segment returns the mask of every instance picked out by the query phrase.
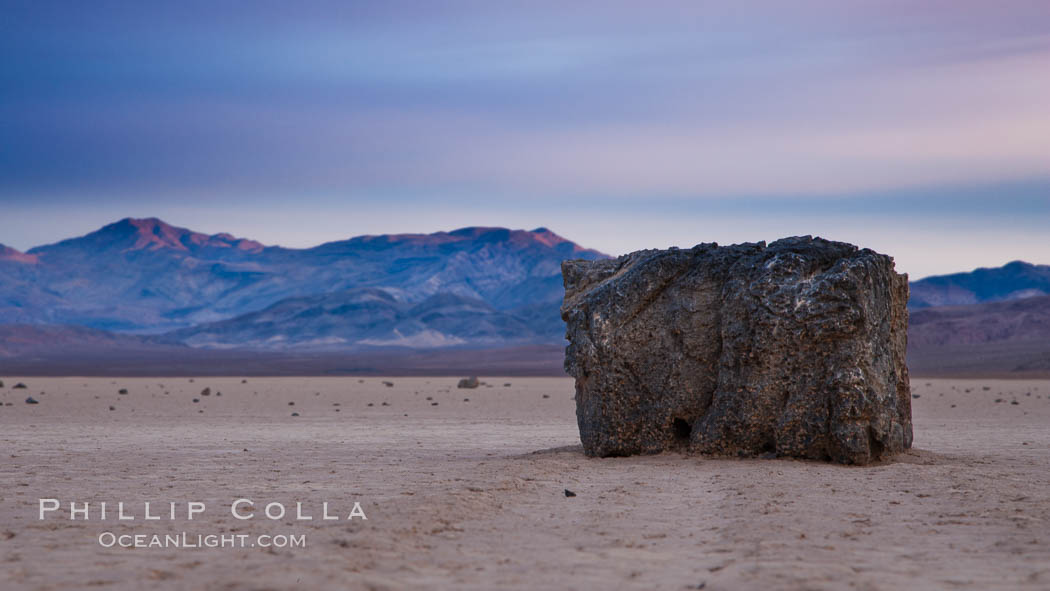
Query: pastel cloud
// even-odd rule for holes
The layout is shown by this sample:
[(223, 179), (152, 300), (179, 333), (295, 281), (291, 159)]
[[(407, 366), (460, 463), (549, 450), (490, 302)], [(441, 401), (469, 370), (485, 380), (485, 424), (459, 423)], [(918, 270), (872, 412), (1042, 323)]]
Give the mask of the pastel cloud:
[[(694, 204), (694, 212), (726, 201), (738, 204), (728, 216), (758, 226), (770, 199), (793, 203), (812, 214), (822, 207), (800, 198), (852, 203), (854, 224), (881, 192), (915, 191), (917, 204), (926, 192), (1050, 182), (1050, 29), (1050, 4), (1040, 1), (771, 0), (736, 2), (493, 2), (131, 3), (31, 3), (11, 8), (0, 27), (0, 50), (13, 58), (0, 62), (0, 135), (0, 201), (7, 211), (33, 212), (62, 202), (122, 218), (132, 203), (154, 216), (176, 199), (187, 207), (216, 212), (252, 206), (277, 209), (290, 198), (306, 209), (351, 215), (382, 205), (398, 209), (402, 230), (427, 230), (439, 211), (482, 211), (490, 224), (515, 214), (548, 218), (535, 225), (550, 225), (568, 201), (582, 211), (617, 203), (624, 222), (639, 218), (653, 199)], [(1, 241), (18, 245), (29, 230), (9, 216), (0, 222)], [(304, 241), (276, 227), (269, 241)], [(980, 216), (972, 200), (956, 214)], [(1019, 216), (1030, 210), (1028, 197), (1015, 201)]]

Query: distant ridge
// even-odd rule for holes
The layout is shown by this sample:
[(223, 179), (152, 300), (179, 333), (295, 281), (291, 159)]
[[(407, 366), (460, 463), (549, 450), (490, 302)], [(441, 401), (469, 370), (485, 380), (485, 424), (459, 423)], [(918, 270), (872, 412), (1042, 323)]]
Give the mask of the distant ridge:
[(1021, 261), (1013, 261), (1001, 267), (991, 268), (980, 268), (971, 272), (929, 277), (911, 283), (911, 297), (908, 307), (915, 309), (937, 306), (953, 306), (1019, 299), (1050, 294), (1050, 265), (1037, 265)]
[[(269, 246), (225, 233), (206, 234), (168, 224), (158, 218), (125, 218), (86, 235), (32, 248), (26, 254), (5, 247), (0, 253), (0, 270), (0, 323), (77, 325), (109, 331), (154, 334), (172, 331), (201, 347), (332, 348), (368, 346), (485, 346), (560, 342), (561, 261), (570, 258), (602, 258), (607, 255), (581, 246), (543, 227), (532, 231), (492, 227), (468, 227), (446, 232), (360, 236), (302, 249)], [(376, 310), (347, 301), (327, 307), (318, 303), (369, 291), (389, 301), (387, 317), (376, 316)], [(267, 324), (260, 321), (262, 311), (269, 310)], [(424, 315), (418, 307), (430, 301)]]

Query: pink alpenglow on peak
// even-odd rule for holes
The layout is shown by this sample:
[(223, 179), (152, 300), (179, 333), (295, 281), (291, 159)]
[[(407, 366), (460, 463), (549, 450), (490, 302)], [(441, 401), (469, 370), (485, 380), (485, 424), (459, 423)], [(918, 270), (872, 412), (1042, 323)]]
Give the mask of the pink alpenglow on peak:
[(15, 249), (2, 244), (0, 244), (0, 262), (11, 262), (29, 264), (34, 264), (38, 262), (38, 258), (36, 255), (23, 253)]
[(59, 242), (55, 244), (31, 249), (30, 254), (47, 254), (75, 245), (91, 245), (97, 252), (172, 251), (187, 253), (193, 253), (205, 249), (228, 249), (251, 253), (261, 252), (264, 248), (263, 244), (250, 240), (236, 238), (226, 233), (211, 235), (196, 232), (169, 224), (157, 218), (125, 218), (84, 236)]

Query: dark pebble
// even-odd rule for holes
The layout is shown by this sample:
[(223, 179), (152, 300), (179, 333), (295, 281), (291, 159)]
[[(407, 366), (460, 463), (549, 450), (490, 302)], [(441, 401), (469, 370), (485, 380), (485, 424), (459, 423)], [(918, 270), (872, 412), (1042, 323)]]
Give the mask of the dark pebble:
[(128, 394), (128, 390), (126, 389), (120, 389), (118, 392), (118, 394), (122, 395), (126, 395)]
[(564, 496), (567, 497), (577, 497), (576, 493), (568, 489), (564, 489)]
[(113, 407), (112, 405), (108, 407), (110, 411), (114, 411), (116, 410), (114, 405)]
[(27, 397), (25, 401), (26, 404), (38, 404), (38, 401), (32, 397)]
[(17, 383), (11, 388), (14, 389), (25, 389), (28, 387), (23, 383)]
[(192, 401), (194, 403), (199, 403), (200, 401), (200, 399), (198, 398), (193, 398)]
[(290, 416), (296, 417), (300, 416), (299, 413), (295, 412), (294, 412), (290, 414), (292, 415)]

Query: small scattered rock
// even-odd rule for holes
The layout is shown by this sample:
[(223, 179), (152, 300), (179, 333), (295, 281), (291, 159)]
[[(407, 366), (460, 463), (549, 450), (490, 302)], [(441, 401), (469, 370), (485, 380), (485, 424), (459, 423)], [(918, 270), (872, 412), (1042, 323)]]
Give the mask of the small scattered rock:
[(543, 393), (542, 398), (547, 399), (551, 398), (549, 394), (544, 394)]
[(296, 417), (300, 416), (298, 412), (295, 412), (291, 413), (291, 416)]
[(114, 411), (116, 410), (115, 406), (110, 405), (108, 408), (109, 408), (109, 411)]
[(381, 406), (390, 406), (390, 404), (389, 403), (384, 401), (384, 402), (381, 403)]
[(386, 386), (389, 387), (393, 387), (394, 385), (394, 383), (392, 382), (386, 381), (381, 382)]
[(504, 383), (503, 386), (506, 387), (510, 387), (513, 385), (510, 383)]
[(12, 388), (13, 389), (27, 389), (27, 386), (23, 383), (20, 382), (15, 384)]
[(564, 489), (564, 496), (567, 497), (577, 497), (576, 493), (568, 489)]
[(121, 388), (123, 389), (118, 390), (118, 394), (121, 395), (126, 395), (128, 394), (128, 390), (125, 388)]
[(437, 402), (433, 402), (432, 401), (431, 406), (437, 406), (440, 404)]
[(1011, 403), (1011, 405), (1019, 405), (1019, 402), (1016, 400), (1012, 400)]
[(200, 401), (200, 399), (198, 398), (193, 398), (192, 401), (194, 403), (199, 403)]
[(218, 396), (222, 396), (222, 395), (221, 391), (217, 391), (215, 395), (218, 397)]
[(463, 400), (464, 402), (468, 402), (471, 400), (468, 398), (464, 398)]
[(915, 399), (917, 399), (921, 397), (921, 395), (919, 394), (912, 394), (912, 398)]
[(242, 379), (241, 383), (244, 384), (248, 383), (246, 379)]
[(457, 388), (466, 389), (472, 389), (477, 388), (480, 384), (476, 376), (470, 376), (472, 377), (460, 379), (457, 385)]
[(293, 406), (296, 404), (292, 401), (287, 402), (288, 406)]
[(26, 398), (25, 403), (28, 404), (38, 404), (37, 400), (30, 396)]
[(368, 403), (367, 405), (368, 407), (372, 407), (375, 405), (372, 403)]
[(210, 396), (211, 392), (210, 387), (206, 387), (201, 391), (200, 395), (203, 396)]

